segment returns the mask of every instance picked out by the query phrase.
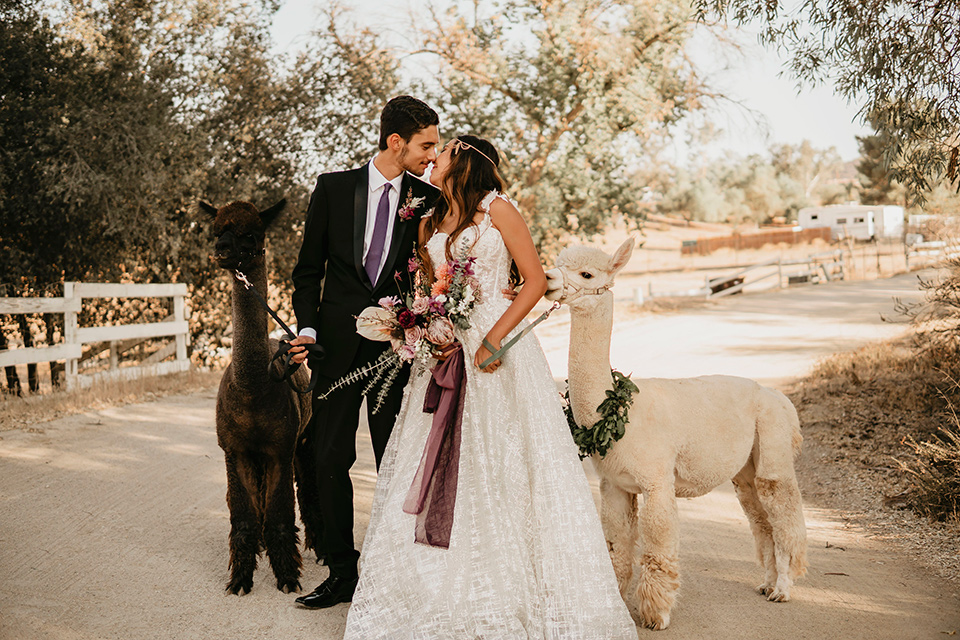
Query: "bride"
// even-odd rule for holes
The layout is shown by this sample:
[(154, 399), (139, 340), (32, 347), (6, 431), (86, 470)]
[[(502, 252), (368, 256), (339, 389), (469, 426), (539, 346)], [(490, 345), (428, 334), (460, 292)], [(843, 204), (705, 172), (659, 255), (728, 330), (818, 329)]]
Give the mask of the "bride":
[[(420, 253), (425, 265), (441, 264), (467, 250), (473, 258), (481, 296), (470, 318), (470, 329), (455, 331), (466, 356), (465, 389), (452, 528), (445, 546), (424, 545), (417, 516), (405, 512), (405, 502), (417, 474), (434, 416), (422, 411), (431, 373), (413, 369), (402, 407), (381, 464), (370, 523), (362, 550), (360, 579), (347, 620), (345, 637), (353, 639), (572, 639), (637, 639), (636, 629), (618, 591), (591, 492), (559, 402), (557, 390), (539, 343), (531, 335), (521, 340), (499, 359), (481, 370), (479, 366), (526, 324), (522, 320), (545, 292), (546, 280), (528, 228), (515, 206), (501, 192), (504, 184), (498, 173), (499, 154), (488, 141), (466, 134), (451, 141), (438, 157), (430, 179), (443, 193), (434, 213), (420, 223)], [(525, 283), (512, 302), (498, 294), (507, 285), (515, 266)]]

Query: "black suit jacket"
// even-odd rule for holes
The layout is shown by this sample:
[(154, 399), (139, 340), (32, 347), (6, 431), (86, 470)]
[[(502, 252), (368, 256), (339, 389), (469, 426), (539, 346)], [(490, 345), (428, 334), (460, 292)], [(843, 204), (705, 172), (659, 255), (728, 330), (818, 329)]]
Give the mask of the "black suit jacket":
[[(368, 191), (368, 164), (356, 169), (320, 175), (310, 201), (305, 224), (303, 242), (293, 274), (294, 289), (293, 304), (299, 327), (313, 327), (317, 332), (317, 342), (325, 348), (325, 356), (319, 363), (310, 363), (318, 368), (320, 374), (332, 378), (343, 376), (350, 366), (363, 339), (356, 332), (355, 318), (366, 307), (374, 305), (384, 296), (400, 295), (408, 291), (407, 262), (414, 256), (419, 222), (424, 212), (433, 207), (440, 192), (427, 183), (408, 174), (403, 177), (397, 213), (410, 198), (424, 197), (409, 220), (395, 219), (392, 239), (385, 264), (376, 283), (371, 283), (362, 264), (363, 240), (366, 222)], [(393, 276), (397, 271), (402, 275), (399, 280)]]

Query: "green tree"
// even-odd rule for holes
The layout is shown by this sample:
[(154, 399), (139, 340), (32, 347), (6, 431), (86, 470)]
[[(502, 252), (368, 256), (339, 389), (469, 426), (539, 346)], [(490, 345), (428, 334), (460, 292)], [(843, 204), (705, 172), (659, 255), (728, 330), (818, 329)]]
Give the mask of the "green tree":
[(680, 0), (549, 1), (531, 0), (505, 0), (486, 4), (453, 5), (445, 14), (434, 12), (422, 31), (425, 52), (435, 54), (440, 68), (435, 80), (418, 89), (442, 111), (442, 127), (451, 133), (471, 132), (494, 140), (504, 157), (502, 172), (530, 225), (537, 244), (550, 250), (565, 233), (588, 235), (601, 231), (612, 217), (622, 214), (639, 221), (640, 186), (631, 181), (632, 167), (648, 157), (660, 138), (687, 113), (700, 108), (705, 86), (685, 57), (682, 49), (694, 25), (688, 4)]
[(737, 25), (759, 20), (764, 26), (761, 37), (764, 42), (786, 48), (791, 54), (790, 69), (797, 78), (812, 85), (832, 79), (839, 94), (860, 106), (861, 121), (873, 123), (883, 142), (883, 164), (891, 170), (891, 178), (907, 186), (915, 199), (922, 202), (925, 193), (944, 180), (960, 188), (960, 68), (960, 3), (937, 0), (878, 0), (870, 3), (859, 0), (803, 0), (799, 6), (779, 0), (695, 0), (700, 16), (715, 15), (731, 18)]
[[(209, 261), (212, 240), (205, 230), (207, 221), (193, 211), (200, 198), (220, 204), (243, 199), (264, 207), (285, 195), (290, 203), (287, 217), (269, 236), (275, 303), (285, 300), (307, 200), (317, 171), (343, 168), (373, 153), (377, 112), (396, 87), (396, 63), (367, 32), (342, 33), (334, 19), (292, 57), (270, 51), (268, 33), (276, 3), (235, 0), (213, 3), (196, 0), (76, 0), (68, 4), (50, 3), (42, 7), (52, 18), (44, 23), (35, 6), (5, 1), (0, 52), (6, 70), (1, 79), (0, 118), (4, 140), (0, 179), (0, 269), (5, 281), (40, 286), (70, 280), (184, 281), (191, 285), (192, 325), (195, 348), (211, 350), (228, 322), (228, 282)], [(116, 313), (107, 307), (90, 313)]]
[(860, 155), (857, 166), (861, 184), (860, 199), (863, 204), (890, 204), (904, 202), (906, 198), (905, 190), (902, 185), (891, 179), (890, 172), (886, 166), (883, 158), (884, 152), (888, 145), (881, 135), (875, 135), (859, 136), (857, 138)]
[[(70, 239), (88, 232), (87, 221), (70, 217), (48, 188), (54, 160), (68, 152), (60, 133), (69, 121), (71, 106), (76, 96), (85, 94), (94, 82), (86, 68), (90, 61), (81, 48), (64, 44), (53, 27), (31, 7), (6, 0), (0, 6), (0, 65), (5, 70), (0, 76), (0, 133), (3, 139), (0, 155), (0, 281), (4, 288), (0, 295), (22, 295), (39, 283), (59, 281), (63, 270), (62, 259)], [(79, 245), (71, 256), (78, 256), (85, 248)]]
[(830, 203), (845, 199), (850, 181), (839, 175), (844, 165), (834, 149), (818, 150), (805, 141), (798, 145), (774, 145), (766, 155), (754, 154), (744, 158), (728, 153), (722, 157), (704, 162), (694, 167), (676, 167), (662, 165), (651, 172), (639, 174), (636, 179), (649, 184), (662, 195), (655, 207), (661, 213), (681, 215), (688, 219), (719, 222), (741, 222), (749, 220), (759, 223), (768, 222), (777, 217), (793, 218), (801, 207)]

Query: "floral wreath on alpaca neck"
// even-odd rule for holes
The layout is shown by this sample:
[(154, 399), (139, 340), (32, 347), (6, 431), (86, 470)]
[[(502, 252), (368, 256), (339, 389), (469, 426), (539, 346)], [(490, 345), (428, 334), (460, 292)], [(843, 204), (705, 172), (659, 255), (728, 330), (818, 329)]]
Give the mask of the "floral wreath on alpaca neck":
[(628, 411), (633, 402), (633, 396), (640, 391), (631, 379), (618, 371), (611, 369), (614, 385), (613, 390), (606, 390), (606, 399), (596, 408), (601, 417), (592, 427), (583, 427), (578, 425), (575, 420), (569, 398), (569, 380), (563, 396), (563, 407), (572, 436), (579, 449), (579, 458), (583, 459), (596, 453), (603, 457), (614, 443), (620, 440), (625, 432), (625, 427), (629, 420)]

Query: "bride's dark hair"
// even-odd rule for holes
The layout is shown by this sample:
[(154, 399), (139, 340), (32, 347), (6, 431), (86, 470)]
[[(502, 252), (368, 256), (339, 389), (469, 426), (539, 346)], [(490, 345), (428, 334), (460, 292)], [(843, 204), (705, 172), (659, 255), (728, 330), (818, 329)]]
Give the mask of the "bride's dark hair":
[[(440, 184), (441, 196), (431, 217), (426, 219), (424, 238), (429, 239), (437, 232), (448, 211), (455, 207), (459, 210), (460, 218), (455, 229), (446, 239), (445, 252), (447, 260), (453, 259), (451, 249), (459, 237), (467, 228), (476, 225), (474, 218), (484, 197), (491, 191), (503, 192), (504, 182), (498, 171), (500, 156), (493, 144), (482, 138), (467, 134), (458, 136), (447, 144), (455, 145), (446, 173)], [(429, 274), (433, 273), (432, 263), (424, 243), (418, 249), (419, 258)], [(518, 283), (516, 269), (512, 264), (511, 279)]]

